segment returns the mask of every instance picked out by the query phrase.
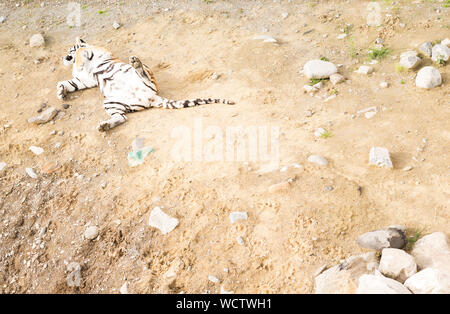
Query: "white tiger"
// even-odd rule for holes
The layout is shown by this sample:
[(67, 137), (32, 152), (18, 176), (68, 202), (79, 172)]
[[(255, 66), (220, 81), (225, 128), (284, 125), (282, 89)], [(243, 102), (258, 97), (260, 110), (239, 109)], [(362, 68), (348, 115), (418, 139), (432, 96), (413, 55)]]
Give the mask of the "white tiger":
[(130, 57), (129, 65), (117, 59), (108, 51), (102, 48), (90, 45), (78, 37), (74, 46), (69, 49), (68, 53), (63, 59), (64, 65), (73, 67), (71, 80), (57, 82), (57, 97), (62, 100), (70, 92), (98, 86), (104, 97), (104, 107), (111, 118), (102, 122), (98, 126), (98, 131), (107, 131), (127, 121), (126, 113), (133, 112), (154, 107), (160, 107), (172, 109), (190, 107), (204, 104), (215, 103), (234, 104), (234, 102), (221, 99), (215, 99), (171, 100), (158, 96), (158, 90), (152, 71), (135, 56)]

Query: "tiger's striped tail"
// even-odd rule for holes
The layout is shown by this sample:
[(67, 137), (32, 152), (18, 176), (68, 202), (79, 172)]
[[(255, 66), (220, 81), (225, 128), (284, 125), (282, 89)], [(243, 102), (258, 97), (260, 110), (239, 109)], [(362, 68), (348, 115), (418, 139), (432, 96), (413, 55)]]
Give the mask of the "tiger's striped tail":
[(219, 103), (231, 105), (235, 105), (235, 102), (222, 99), (202, 98), (190, 100), (172, 100), (158, 96), (155, 96), (151, 104), (152, 107), (161, 107), (165, 109), (178, 109), (192, 107), (207, 104), (215, 103)]

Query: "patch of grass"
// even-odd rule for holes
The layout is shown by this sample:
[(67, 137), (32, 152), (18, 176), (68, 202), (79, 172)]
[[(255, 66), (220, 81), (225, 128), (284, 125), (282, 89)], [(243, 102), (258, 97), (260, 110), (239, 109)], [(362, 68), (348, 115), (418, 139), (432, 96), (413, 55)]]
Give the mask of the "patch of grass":
[(423, 237), (423, 233), (425, 229), (420, 229), (422, 230), (415, 230), (412, 235), (408, 236), (407, 239), (406, 251), (410, 251), (413, 247), (416, 242), (422, 237)]
[(213, 2), (213, 0), (201, 0), (204, 2), (208, 4)]
[(368, 55), (371, 60), (376, 60), (374, 59), (380, 60), (386, 57), (389, 53), (389, 49), (385, 48), (386, 47), (382, 47), (380, 48), (370, 48), (369, 51)]
[(443, 5), (443, 7), (447, 8), (450, 7), (450, 0), (446, 0), (446, 1)]
[(356, 58), (358, 54), (357, 50), (355, 46), (353, 37), (349, 37), (349, 45), (350, 43), (349, 50), (349, 54), (351, 58)]
[(407, 69), (399, 64), (395, 64), (395, 72), (400, 73), (405, 72)]
[(325, 61), (329, 61), (329, 59), (325, 57), (321, 57), (320, 60)]
[(316, 79), (312, 78), (314, 79), (310, 79), (309, 85), (313, 86), (314, 85), (326, 79)]
[(99, 9), (98, 14), (103, 14), (107, 13), (107, 10), (100, 10)]
[(440, 55), (437, 57), (437, 59), (436, 63), (443, 66), (446, 64), (446, 61), (444, 60), (444, 56)]
[(82, 9), (86, 9), (89, 7), (86, 5), (82, 5), (81, 7)]
[(405, 84), (406, 82), (402, 79), (400, 82), (401, 84)]
[(332, 95), (338, 95), (339, 94), (338, 89), (337, 91), (334, 87), (330, 92), (329, 94)]
[(325, 131), (322, 135), (321, 133), (321, 138), (325, 138), (324, 139), (334, 136), (333, 135), (331, 132), (327, 131)]

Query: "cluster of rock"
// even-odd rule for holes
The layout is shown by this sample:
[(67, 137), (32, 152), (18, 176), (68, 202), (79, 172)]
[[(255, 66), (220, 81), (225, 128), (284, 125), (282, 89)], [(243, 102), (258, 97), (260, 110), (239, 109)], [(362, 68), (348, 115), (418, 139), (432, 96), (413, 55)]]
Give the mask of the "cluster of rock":
[[(439, 44), (434, 45), (430, 42), (426, 42), (419, 47), (420, 52), (424, 55), (430, 57), (434, 63), (443, 64), (449, 60), (450, 56), (450, 39), (445, 39)], [(416, 86), (422, 88), (429, 89), (442, 85), (442, 78), (440, 72), (434, 66), (425, 66), (418, 71), (416, 78)], [(420, 64), (422, 60), (416, 51), (409, 50), (400, 55), (400, 66), (406, 69), (414, 69)]]
[[(306, 63), (303, 68), (303, 73), (307, 78), (312, 79), (329, 79), (332, 84), (335, 85), (345, 81), (345, 79), (341, 74), (337, 73), (338, 69), (336, 65), (331, 62), (318, 59), (314, 59), (316, 60), (311, 60)], [(322, 80), (316, 84), (312, 85), (305, 85), (304, 90), (308, 92), (314, 92), (320, 90), (323, 86)]]
[(450, 294), (450, 241), (447, 235), (441, 232), (436, 232), (423, 237), (416, 242), (410, 254), (404, 251), (407, 241), (405, 230), (402, 226), (392, 226), (385, 229), (369, 232), (360, 236), (357, 240), (358, 245), (375, 251), (350, 257), (339, 264), (323, 271), (323, 267), (315, 278), (315, 294), (329, 293), (338, 294), (428, 294)]

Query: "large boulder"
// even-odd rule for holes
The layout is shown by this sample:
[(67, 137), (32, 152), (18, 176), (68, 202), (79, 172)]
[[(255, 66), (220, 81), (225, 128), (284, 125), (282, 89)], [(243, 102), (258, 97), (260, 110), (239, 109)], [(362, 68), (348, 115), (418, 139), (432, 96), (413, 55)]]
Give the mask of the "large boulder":
[(316, 59), (318, 60), (313, 60), (309, 61), (305, 64), (303, 69), (304, 73), (308, 78), (313, 79), (323, 79), (328, 78), (333, 74), (337, 73), (337, 68), (333, 63), (326, 61), (320, 60)]
[(378, 260), (374, 251), (364, 254), (350, 257), (340, 264), (330, 268), (323, 272), (315, 278), (315, 294), (350, 294), (355, 293), (358, 286), (358, 279), (365, 274), (372, 274), (378, 266)]
[(442, 84), (442, 78), (440, 72), (435, 68), (431, 66), (426, 66), (419, 70), (419, 71), (416, 77), (416, 81), (415, 82), (417, 87), (429, 89), (436, 87)]
[(441, 232), (435, 232), (425, 236), (418, 240), (415, 244), (413, 249), (411, 253), (420, 269), (429, 268), (429, 267), (434, 268), (440, 269), (450, 274), (450, 242), (449, 237), (445, 234)]
[(433, 61), (438, 62), (442, 60), (443, 61), (448, 61), (450, 57), (450, 48), (445, 45), (441, 44), (437, 44), (432, 47), (432, 57), (431, 57)]
[(435, 268), (425, 268), (411, 277), (405, 281), (404, 285), (415, 294), (450, 294), (450, 274)]
[(386, 248), (382, 250), (382, 255), (380, 261), (379, 270), (383, 275), (401, 282), (402, 283), (417, 272), (417, 266), (414, 259), (411, 255), (400, 249), (390, 248)]
[(422, 60), (418, 57), (416, 52), (414, 51), (406, 51), (400, 55), (400, 62), (399, 62), (401, 66), (407, 69), (411, 69), (416, 67), (421, 61)]
[(389, 278), (384, 277), (380, 274), (374, 275), (370, 275), (366, 274), (359, 277), (359, 284), (357, 290), (357, 294), (412, 294), (409, 290), (399, 282)]
[(360, 247), (380, 251), (385, 248), (396, 248), (400, 249), (405, 247), (407, 242), (405, 232), (403, 227), (399, 226), (391, 226), (385, 229), (378, 230), (366, 233), (357, 238), (357, 243)]

